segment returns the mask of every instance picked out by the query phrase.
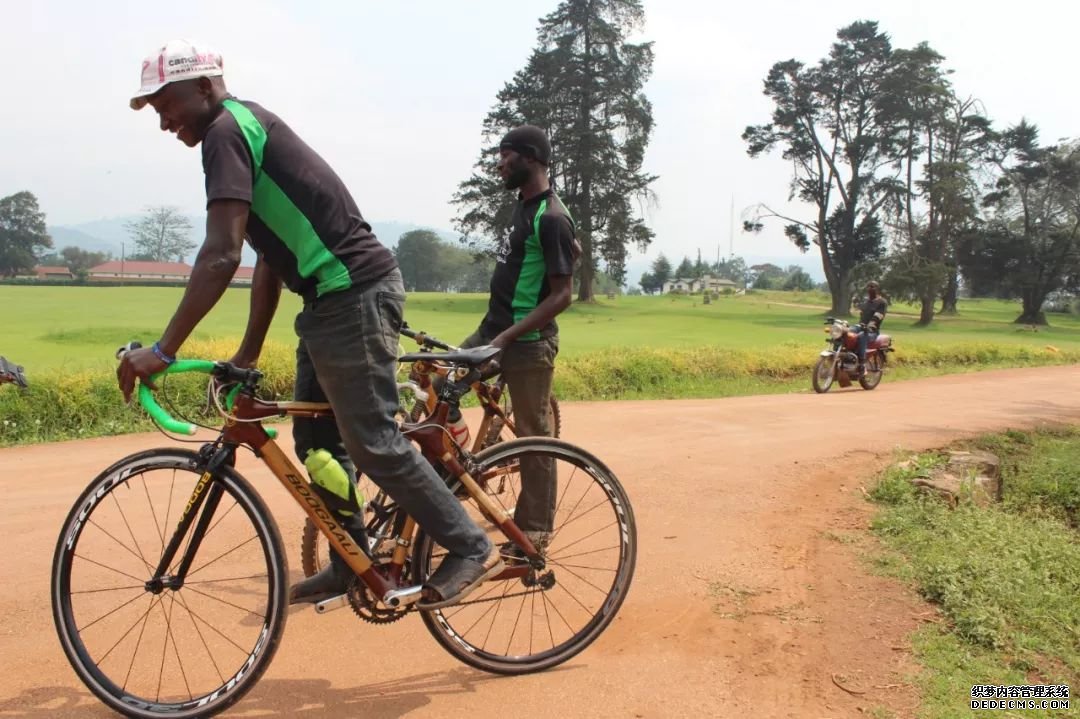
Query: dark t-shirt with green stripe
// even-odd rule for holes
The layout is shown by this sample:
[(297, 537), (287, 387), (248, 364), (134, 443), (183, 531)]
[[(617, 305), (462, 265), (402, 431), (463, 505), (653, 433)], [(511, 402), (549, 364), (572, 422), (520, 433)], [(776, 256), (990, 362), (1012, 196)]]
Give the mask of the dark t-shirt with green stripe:
[(229, 98), (222, 103), (203, 140), (202, 153), (206, 184), (207, 203), (221, 199), (239, 200), (251, 203), (247, 232), (252, 246), (291, 290), (308, 300), (380, 278), (398, 266), (391, 252), (378, 242), (343, 182), (324, 160), (307, 145), (279, 118), (255, 103)]
[[(514, 208), (511, 230), (498, 249), (495, 269), (491, 280), (489, 308), (479, 330), (488, 341), (525, 317), (550, 294), (549, 276), (567, 276), (573, 273), (573, 243), (575, 232), (573, 220), (560, 199), (550, 189), (535, 197), (518, 201)], [(557, 334), (557, 326), (554, 320), (543, 329), (520, 336), (519, 341), (531, 341)]]

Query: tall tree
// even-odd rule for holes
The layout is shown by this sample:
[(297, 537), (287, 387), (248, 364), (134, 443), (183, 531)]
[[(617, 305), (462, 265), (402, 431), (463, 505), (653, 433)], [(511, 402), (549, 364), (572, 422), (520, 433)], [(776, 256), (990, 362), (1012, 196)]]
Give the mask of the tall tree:
[(1080, 279), (1080, 141), (1044, 146), (1039, 144), (1037, 127), (1023, 121), (1000, 134), (994, 158), (999, 174), (994, 190), (983, 199), (992, 213), (980, 233), (970, 233), (961, 260), (965, 278), (971, 278), (973, 284), (996, 284), (999, 289), (1021, 298), (1023, 310), (1015, 322), (1029, 324), (1047, 324), (1042, 307), (1049, 294), (1061, 289), (1074, 289)]
[(795, 291), (808, 291), (813, 289), (815, 284), (813, 280), (807, 272), (797, 265), (790, 265), (786, 271), (786, 276), (782, 285), (782, 290)]
[(176, 261), (181, 263), (187, 255), (197, 247), (198, 243), (191, 239), (192, 226), (189, 220), (179, 212), (177, 208), (168, 206), (148, 207), (140, 219), (126, 223), (125, 228), (136, 244), (136, 257), (158, 262)]
[(657, 289), (662, 289), (663, 285), (672, 277), (672, 268), (670, 262), (662, 252), (651, 265), (651, 275), (653, 283), (657, 286)]
[(790, 196), (814, 206), (816, 213), (809, 219), (790, 218), (762, 204), (753, 219), (743, 224), (746, 230), (761, 231), (763, 219), (773, 217), (787, 222), (784, 234), (804, 252), (816, 244), (832, 297), (832, 313), (845, 316), (850, 310), (853, 271), (861, 263), (882, 256), (884, 236), (876, 214), (895, 188), (898, 123), (893, 113), (885, 111), (882, 102), (892, 60), (891, 43), (875, 22), (860, 21), (841, 29), (827, 57), (810, 67), (794, 59), (775, 63), (764, 82), (764, 93), (774, 104), (772, 119), (767, 123), (747, 127), (742, 136), (752, 157), (758, 157), (778, 147), (794, 168)]
[(60, 253), (66, 266), (74, 275), (82, 280), (86, 278), (88, 270), (110, 259), (111, 255), (107, 252), (90, 251), (74, 246), (66, 246)]
[(402, 234), (394, 251), (403, 279), (406, 291), (440, 291), (443, 273), (440, 264), (443, 243), (435, 232), (428, 230), (415, 230)]
[(489, 248), (507, 232), (514, 197), (505, 191), (494, 172), (496, 142), (512, 127), (529, 122), (546, 130), (554, 147), (550, 177), (575, 220), (583, 255), (578, 284), (578, 301), (591, 301), (594, 293), (593, 281), (602, 259), (610, 276), (620, 284), (624, 279), (628, 245), (644, 249), (654, 237), (641, 216), (641, 203), (653, 200), (650, 186), (657, 177), (643, 171), (644, 154), (653, 128), (652, 108), (642, 89), (652, 72), (652, 42), (632, 43), (627, 38), (645, 23), (641, 0), (564, 0), (552, 13), (541, 19), (536, 47), (525, 66), (505, 85), (483, 123), (484, 148), (471, 176), (461, 183), (451, 202), (460, 208), (454, 224), (468, 242)]
[(734, 282), (741, 287), (745, 286), (747, 282), (749, 271), (745, 261), (742, 257), (730, 257), (730, 258), (722, 260), (716, 265), (715, 270), (718, 277), (728, 279)]
[(750, 267), (749, 278), (752, 288), (757, 289), (779, 289), (787, 276), (783, 269), (770, 263), (765, 263), (756, 265)]
[(27, 190), (0, 199), (0, 276), (11, 276), (32, 271), (36, 263), (36, 258), (53, 245), (46, 229), (45, 215), (39, 208), (36, 196)]
[(938, 296), (950, 310), (955, 311), (957, 288), (955, 246), (976, 215), (977, 189), (972, 175), (986, 150), (990, 132), (989, 121), (979, 113), (975, 100), (958, 98), (942, 66), (944, 58), (924, 43), (910, 50), (898, 49), (893, 52), (892, 67), (883, 86), (882, 109), (896, 118), (899, 143), (897, 158), (905, 179), (895, 184), (894, 215), (900, 219), (897, 246), (890, 260), (889, 290), (921, 304), (919, 325), (931, 323)]
[(675, 279), (690, 279), (694, 277), (694, 265), (690, 259), (684, 256), (683, 260), (675, 271)]

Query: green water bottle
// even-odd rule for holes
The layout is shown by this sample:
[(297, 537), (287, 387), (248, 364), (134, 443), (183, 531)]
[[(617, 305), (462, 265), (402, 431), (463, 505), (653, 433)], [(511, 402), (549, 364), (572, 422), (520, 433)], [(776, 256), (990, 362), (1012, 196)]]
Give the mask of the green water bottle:
[(349, 516), (363, 509), (363, 498), (358, 495), (355, 485), (342, 465), (326, 449), (309, 449), (304, 464), (320, 496), (332, 510), (344, 516)]

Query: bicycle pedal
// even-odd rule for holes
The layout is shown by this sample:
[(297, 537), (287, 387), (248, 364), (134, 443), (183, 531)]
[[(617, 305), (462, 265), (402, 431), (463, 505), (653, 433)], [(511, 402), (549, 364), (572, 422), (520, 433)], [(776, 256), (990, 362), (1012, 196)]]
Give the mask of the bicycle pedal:
[(348, 605), (348, 599), (347, 594), (343, 594), (323, 600), (314, 604), (316, 613), (321, 614), (325, 614), (331, 611), (342, 608)]

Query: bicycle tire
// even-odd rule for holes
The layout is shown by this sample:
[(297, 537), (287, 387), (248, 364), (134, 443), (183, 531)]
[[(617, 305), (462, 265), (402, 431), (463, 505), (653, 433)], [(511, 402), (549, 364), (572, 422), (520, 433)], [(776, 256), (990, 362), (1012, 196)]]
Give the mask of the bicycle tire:
[[(113, 548), (108, 562), (131, 561), (114, 547), (121, 541), (102, 526), (111, 516), (105, 510), (111, 498), (130, 534), (129, 555), (141, 558), (147, 576), (155, 573), (135, 535), (151, 537), (150, 547), (166, 541), (177, 476), (203, 481), (197, 453), (170, 448), (144, 451), (122, 459), (98, 475), (82, 493), (67, 516), (57, 542), (51, 573), (51, 595), (54, 624), (63, 649), (78, 677), (107, 706), (127, 716), (146, 718), (168, 716), (185, 719), (215, 715), (240, 700), (258, 681), (277, 651), (286, 620), (288, 583), (287, 560), (276, 523), (261, 497), (241, 475), (227, 465), (216, 470), (203, 497), (214, 495), (215, 486), (235, 503), (224, 510), (218, 504), (196, 554), (200, 560), (215, 553), (214, 544), (235, 544), (239, 521), (241, 539), (251, 530), (255, 536), (188, 572), (184, 586), (175, 589), (132, 586), (73, 591), (73, 582), (83, 587), (96, 570), (95, 564), (140, 582), (140, 578), (85, 556), (96, 549), (95, 543)], [(156, 698), (127, 688), (130, 681), (141, 681), (147, 661), (132, 678), (145, 635), (148, 647), (156, 635), (156, 627), (146, 634), (156, 602), (165, 618)], [(119, 621), (125, 608), (147, 596), (151, 599), (146, 611), (104, 655), (96, 659), (87, 644), (90, 627), (112, 615)], [(212, 598), (219, 613), (211, 615), (218, 622), (227, 605), (246, 612), (228, 631), (242, 631), (254, 639), (250, 650), (241, 646), (192, 607)], [(79, 624), (78, 615), (89, 614), (82, 597), (90, 594), (89, 603), (116, 591), (142, 590), (132, 600), (89, 623)], [(138, 623), (142, 625), (121, 687), (118, 672), (109, 675), (103, 668), (111, 653), (128, 641)], [(161, 693), (170, 642), (186, 688), (174, 700), (162, 701)], [(225, 646), (212, 629), (243, 653), (249, 652), (238, 668), (223, 674), (209, 646)], [(210, 675), (205, 660), (186, 667), (180, 656), (180, 643), (193, 646), (197, 635), (219, 678)], [(250, 592), (251, 580), (260, 580), (260, 575), (208, 579), (226, 566), (242, 564), (235, 572), (266, 571), (267, 588)], [(159, 499), (164, 493), (164, 475), (173, 473), (164, 522), (159, 524), (147, 478), (154, 482)], [(126, 515), (121, 500), (132, 509), (143, 490), (154, 521), (142, 515)], [(210, 677), (210, 687), (193, 692), (191, 685), (203, 669)], [(174, 610), (179, 623), (183, 609), (191, 623), (173, 630), (171, 620)], [(135, 493), (121, 499), (116, 496), (122, 487)], [(194, 581), (190, 578), (214, 564), (215, 568)], [(183, 486), (175, 495), (181, 506), (186, 495)], [(239, 604), (250, 601), (254, 594), (255, 609)], [(201, 502), (194, 510), (201, 514), (207, 505)], [(227, 592), (224, 600), (211, 592)], [(250, 522), (250, 530), (244, 530), (244, 518)]]
[[(625, 599), (632, 581), (636, 560), (636, 525), (629, 499), (614, 474), (596, 457), (582, 449), (558, 439), (532, 437), (500, 443), (476, 455), (477, 477), (493, 468), (510, 466), (526, 457), (559, 459), (576, 468), (563, 489), (563, 476), (558, 474), (556, 522), (546, 560), (555, 580), (551, 587), (539, 590), (522, 579), (493, 580), (488, 589), (481, 587), (459, 604), (442, 609), (420, 612), (423, 622), (436, 641), (453, 656), (466, 664), (488, 672), (511, 675), (540, 671), (561, 664), (579, 653), (597, 639), (614, 618)], [(522, 598), (520, 607), (509, 602), (509, 612), (518, 612), (503, 654), (486, 649), (504, 600), (532, 594), (527, 653), (511, 652), (527, 599)], [(584, 595), (597, 609), (590, 609), (566, 587), (574, 578), (583, 579), (574, 569), (612, 571), (611, 585), (606, 591), (593, 583), (593, 589), (605, 595), (593, 601), (592, 594)], [(418, 579), (430, 576), (438, 546), (421, 531), (416, 539), (412, 563)], [(588, 617), (578, 630), (571, 627), (565, 615), (546, 594), (560, 588), (584, 609)], [(466, 611), (470, 606), (480, 613), (482, 605), (498, 602), (482, 646), (467, 636), (483, 617), (467, 630), (464, 626), (473, 618)], [(590, 488), (597, 488), (598, 503), (588, 502), (588, 514), (606, 502), (612, 511), (612, 521), (594, 515), (587, 523), (562, 536), (570, 524), (584, 518), (586, 514), (574, 516)], [(618, 548), (618, 557), (612, 570), (566, 563), (568, 559), (607, 552)], [(552, 646), (542, 651), (533, 651), (536, 617), (540, 615), (536, 607), (536, 597), (541, 596), (541, 607), (548, 618), (548, 630)], [(616, 546), (593, 550), (589, 544), (573, 549), (574, 555), (565, 555), (566, 551), (585, 541), (595, 542), (600, 530), (590, 531), (598, 523), (602, 529), (613, 529), (601, 543), (616, 541)], [(550, 619), (549, 603), (572, 633), (563, 641), (556, 641)], [(580, 494), (572, 489), (576, 476), (587, 477), (586, 492)], [(564, 500), (567, 505), (566, 521), (559, 525)], [(501, 598), (490, 598), (500, 587), (504, 590)], [(497, 637), (507, 636), (505, 627), (498, 632)], [(467, 615), (460, 620), (454, 619), (463, 612)], [(560, 574), (570, 582), (558, 580)]]

